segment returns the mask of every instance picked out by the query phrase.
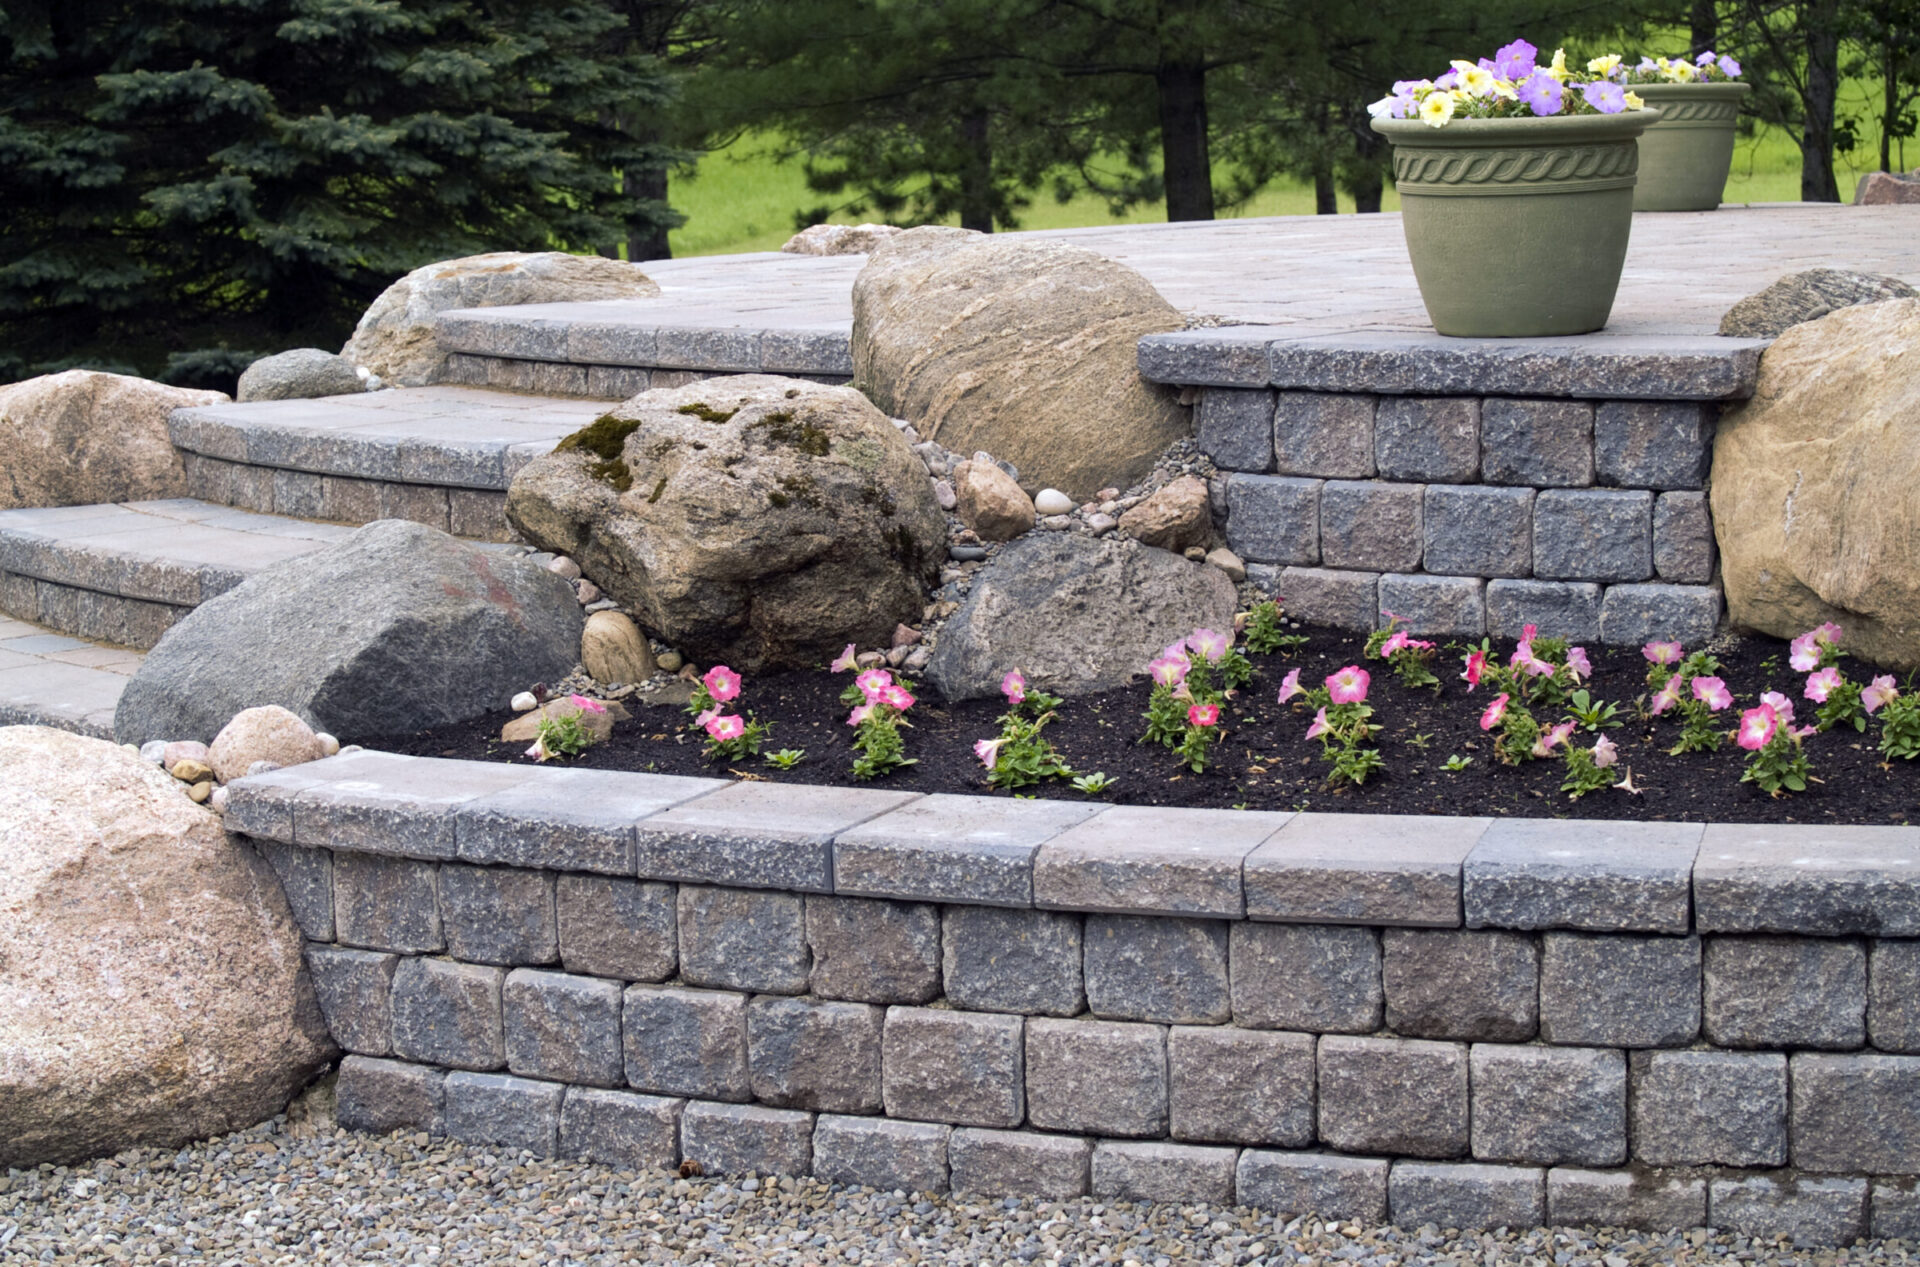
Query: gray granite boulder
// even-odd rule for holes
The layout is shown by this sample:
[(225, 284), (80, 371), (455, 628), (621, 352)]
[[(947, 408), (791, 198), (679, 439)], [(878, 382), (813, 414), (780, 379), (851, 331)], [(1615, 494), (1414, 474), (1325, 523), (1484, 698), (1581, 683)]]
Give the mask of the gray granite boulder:
[(66, 506), (180, 497), (187, 491), (185, 468), (168, 435), (168, 419), (175, 409), (225, 403), (225, 393), (178, 388), (134, 377), (88, 370), (69, 370), (0, 387), (0, 504), (0, 509)]
[(368, 525), (331, 547), (273, 565), (198, 607), (169, 630), (126, 686), (116, 713), (116, 732), (123, 742), (187, 739), (210, 741), (235, 714), (260, 705), (279, 704), (317, 729), (353, 741), (440, 725), (500, 708), (514, 693), (536, 682), (557, 682), (577, 661), (584, 617), (569, 583), (528, 559), (477, 545), (411, 522), (384, 519)]
[(364, 392), (367, 385), (352, 362), (345, 357), (316, 348), (296, 348), (254, 361), (240, 376), (235, 399), (241, 402), (315, 398)]
[(1828, 268), (1816, 268), (1786, 275), (1767, 288), (1737, 302), (1723, 317), (1718, 332), (1721, 336), (1774, 338), (1796, 325), (1815, 320), (1841, 308), (1896, 299), (1920, 298), (1920, 291), (1895, 277)]

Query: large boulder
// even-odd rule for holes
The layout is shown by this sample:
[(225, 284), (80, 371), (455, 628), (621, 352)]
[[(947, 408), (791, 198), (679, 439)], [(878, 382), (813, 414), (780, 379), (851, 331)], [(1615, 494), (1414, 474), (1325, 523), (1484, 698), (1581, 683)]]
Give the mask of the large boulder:
[(1920, 171), (1910, 174), (1899, 174), (1883, 172), (1871, 172), (1863, 175), (1857, 185), (1854, 200), (1855, 205), (1920, 205)]
[(984, 450), (1015, 465), (1033, 488), (1056, 487), (1083, 501), (1105, 486), (1128, 487), (1145, 475), (1168, 445), (1189, 433), (1189, 413), (1172, 390), (1143, 381), (1136, 371), (1136, 345), (1141, 336), (1183, 328), (1184, 318), (1139, 273), (1082, 248), (1057, 242), (990, 237), (944, 229), (914, 229), (877, 246), (854, 284), (854, 381), (891, 415), (910, 418), (921, 435), (959, 453)]
[(552, 252), (535, 253), (497, 252), (434, 263), (412, 271), (388, 287), (364, 313), (341, 354), (357, 366), (366, 367), (392, 386), (422, 386), (438, 381), (446, 357), (436, 344), (433, 326), (438, 313), (454, 309), (528, 304), (654, 297), (660, 288), (636, 265), (603, 257)]
[(251, 1125), (278, 1112), (335, 1054), (302, 964), (301, 939), (276, 876), (257, 854), (226, 836), (216, 816), (187, 799), (181, 784), (152, 764), (112, 744), (40, 727), (6, 727), (0, 735), (0, 1167), (73, 1162), (137, 1146), (165, 1147)]
[(535, 682), (558, 682), (576, 665), (584, 620), (570, 583), (527, 558), (480, 546), (415, 523), (387, 519), (370, 524), (330, 547), (278, 563), (196, 608), (167, 632), (126, 686), (115, 714), (116, 736), (123, 742), (192, 739), (211, 742), (233, 716), (257, 705), (278, 705), (318, 729), (352, 742), (459, 721), (501, 708), (514, 693)]
[(1127, 685), (1162, 648), (1201, 627), (1231, 629), (1237, 592), (1222, 571), (1128, 540), (1043, 532), (1008, 545), (975, 576), (969, 596), (942, 631), (927, 671), (928, 680), (950, 701), (996, 695), (1005, 672), (1018, 667), (1034, 685), (1065, 696), (1093, 693)]
[(1730, 621), (1736, 624), (1786, 638), (1831, 619), (1842, 626), (1848, 651), (1903, 670), (1920, 665), (1920, 440), (1920, 300), (1901, 300), (1848, 308), (1788, 331), (1762, 355), (1755, 396), (1721, 418), (1715, 442), (1711, 502)]
[(818, 664), (852, 641), (881, 646), (897, 624), (917, 620), (945, 549), (945, 527), (924, 467), (892, 424), (859, 391), (773, 376), (747, 374), (638, 395), (521, 470), (509, 489), (507, 517), (529, 541), (577, 560), (587, 575), (653, 632), (700, 663), (720, 661), (741, 669)]
[(1723, 317), (1718, 332), (1722, 336), (1772, 338), (1797, 325), (1812, 321), (1843, 308), (1895, 299), (1920, 297), (1920, 291), (1895, 277), (1828, 268), (1816, 268), (1786, 275), (1766, 288), (1737, 302)]
[(315, 348), (296, 348), (256, 360), (240, 375), (235, 398), (241, 402), (316, 398), (365, 392), (367, 384), (352, 361), (340, 355)]
[(222, 403), (229, 399), (224, 393), (177, 388), (133, 377), (88, 370), (72, 370), (0, 388), (0, 509), (81, 505), (185, 496), (186, 482), (182, 458), (169, 439), (167, 423), (173, 409)]
[(902, 232), (898, 226), (868, 223), (855, 226), (832, 224), (817, 224), (795, 234), (780, 249), (785, 253), (818, 256), (834, 256), (870, 253), (879, 244)]

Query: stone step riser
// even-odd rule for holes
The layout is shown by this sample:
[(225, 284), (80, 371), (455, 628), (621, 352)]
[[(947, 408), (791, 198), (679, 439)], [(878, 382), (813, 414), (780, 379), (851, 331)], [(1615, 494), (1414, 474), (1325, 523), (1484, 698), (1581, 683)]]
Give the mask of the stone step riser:
[(850, 383), (849, 374), (742, 369), (685, 369), (604, 365), (587, 365), (456, 352), (448, 357), (442, 380), (447, 384), (539, 393), (544, 395), (619, 401), (648, 390), (682, 387), (705, 380), (740, 373), (769, 373), (831, 385)]
[(189, 497), (255, 512), (359, 526), (380, 519), (402, 519), (431, 526), (456, 536), (492, 542), (511, 542), (517, 538), (505, 517), (505, 489), (465, 488), (368, 479), (238, 463), (191, 452), (184, 454)]
[(141, 650), (151, 649), (172, 625), (192, 610), (192, 606), (142, 600), (8, 572), (0, 572), (0, 613), (74, 637)]

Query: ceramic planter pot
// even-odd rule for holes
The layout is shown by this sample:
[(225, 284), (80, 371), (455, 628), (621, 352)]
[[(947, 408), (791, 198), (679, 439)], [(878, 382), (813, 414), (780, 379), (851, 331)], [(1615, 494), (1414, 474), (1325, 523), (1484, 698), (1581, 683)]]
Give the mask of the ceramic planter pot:
[(1463, 337), (1517, 337), (1579, 334), (1601, 329), (1610, 313), (1629, 240), (1638, 155), (1635, 139), (1659, 117), (1655, 110), (1647, 109), (1616, 114), (1456, 120), (1436, 129), (1415, 120), (1374, 119), (1372, 126), (1392, 143), (1395, 183), (1401, 199), (1406, 242), (1426, 309), (1438, 333)]
[(1634, 89), (1661, 118), (1640, 137), (1640, 166), (1633, 204), (1635, 211), (1696, 211), (1717, 209), (1723, 195), (1736, 138), (1736, 125), (1741, 101), (1751, 88), (1743, 82), (1636, 85)]

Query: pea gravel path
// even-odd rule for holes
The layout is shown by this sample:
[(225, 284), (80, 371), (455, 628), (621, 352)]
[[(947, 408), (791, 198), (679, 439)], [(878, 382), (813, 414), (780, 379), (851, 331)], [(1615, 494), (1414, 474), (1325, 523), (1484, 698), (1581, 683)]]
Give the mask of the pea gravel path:
[(142, 1149), (83, 1166), (9, 1170), (0, 1180), (0, 1264), (57, 1263), (228, 1264), (411, 1263), (566, 1264), (679, 1263), (859, 1264), (874, 1263), (1130, 1263), (1166, 1267), (1184, 1263), (1604, 1267), (1907, 1263), (1898, 1241), (1818, 1253), (1726, 1236), (1546, 1232), (1456, 1236), (1434, 1229), (1359, 1228), (1216, 1207), (918, 1197), (790, 1179), (729, 1181), (501, 1155), (415, 1135), (379, 1137), (333, 1129), (323, 1097), (310, 1096), (285, 1118), (179, 1150)]

